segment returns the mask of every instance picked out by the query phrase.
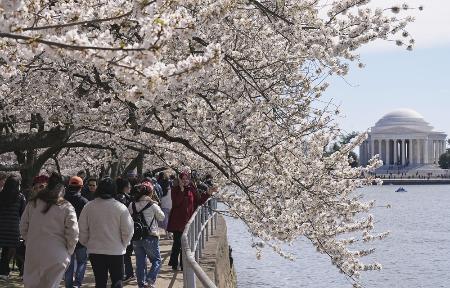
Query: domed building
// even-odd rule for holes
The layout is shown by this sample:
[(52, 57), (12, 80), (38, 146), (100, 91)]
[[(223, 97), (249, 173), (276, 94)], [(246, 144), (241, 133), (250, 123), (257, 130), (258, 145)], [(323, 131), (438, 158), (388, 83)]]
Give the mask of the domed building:
[(418, 166), (438, 163), (439, 156), (445, 152), (446, 146), (446, 134), (443, 132), (437, 132), (429, 123), (425, 121), (423, 116), (411, 109), (399, 109), (385, 115), (370, 129), (368, 139), (363, 142), (359, 148), (360, 152), (360, 161), (361, 165), (367, 165), (368, 162), (374, 155), (379, 154), (381, 159), (385, 165), (414, 166)]

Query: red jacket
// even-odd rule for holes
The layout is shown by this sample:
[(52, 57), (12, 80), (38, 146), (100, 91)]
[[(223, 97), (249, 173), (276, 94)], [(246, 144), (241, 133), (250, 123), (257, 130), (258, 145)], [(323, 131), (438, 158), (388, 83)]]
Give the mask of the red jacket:
[(183, 192), (181, 192), (180, 186), (176, 186), (171, 189), (172, 208), (170, 212), (167, 230), (170, 232), (183, 232), (186, 224), (187, 223), (197, 207), (203, 204), (209, 198), (209, 194), (203, 193), (199, 196), (195, 187), (191, 184), (187, 187), (185, 187)]

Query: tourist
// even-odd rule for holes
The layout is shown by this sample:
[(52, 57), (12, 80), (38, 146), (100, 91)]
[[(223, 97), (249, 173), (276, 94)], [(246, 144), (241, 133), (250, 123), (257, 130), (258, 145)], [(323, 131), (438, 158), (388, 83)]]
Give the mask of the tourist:
[[(173, 187), (171, 191), (172, 207), (169, 218), (167, 230), (173, 233), (173, 240), (174, 238), (169, 264), (173, 270), (177, 270), (179, 263), (182, 269), (181, 245), (181, 237), (186, 224), (187, 223), (197, 207), (205, 202), (212, 193), (212, 189), (208, 190), (208, 193), (199, 194), (191, 181), (189, 172), (185, 171), (180, 174), (179, 179), (176, 186)], [(180, 261), (177, 260), (180, 256)]]
[[(142, 213), (146, 226), (148, 229), (142, 236), (132, 242), (136, 257), (136, 274), (139, 288), (148, 287), (154, 287), (161, 264), (161, 259), (159, 247), (159, 234), (158, 221), (164, 220), (164, 214), (160, 207), (158, 206), (156, 193), (152, 183), (147, 181), (140, 184), (136, 196), (136, 200), (131, 203), (128, 208), (133, 217), (137, 217), (137, 214)], [(146, 258), (148, 258), (152, 265), (149, 271), (145, 274), (146, 268)], [(150, 286), (146, 286), (146, 282)]]
[[(70, 263), (65, 273), (64, 279), (66, 288), (81, 287), (84, 277), (86, 268), (87, 260), (87, 249), (82, 245), (78, 242), (76, 246), (75, 250), (71, 257)], [(75, 210), (78, 219), (84, 206), (88, 203), (87, 199), (81, 196), (81, 190), (83, 186), (83, 179), (77, 176), (75, 176), (70, 178), (68, 188), (65, 194), (64, 198), (72, 204)], [(76, 262), (76, 270), (75, 267), (75, 260)], [(74, 273), (75, 275), (75, 282), (74, 279)]]
[(64, 190), (61, 177), (55, 173), (50, 176), (47, 188), (39, 193), (34, 199), (27, 204), (20, 223), (20, 233), (25, 240), (26, 248), (23, 282), (26, 288), (57, 288), (70, 261), (70, 255), (74, 252), (78, 238), (78, 225), (76, 217), (76, 213), (72, 205), (63, 198)]
[(89, 177), (87, 181), (87, 186), (84, 186), (82, 190), (81, 195), (89, 201), (93, 200), (95, 197), (95, 192), (97, 188), (97, 179), (94, 177)]
[(80, 216), (79, 222), (80, 228), (80, 240), (81, 244), (87, 247), (88, 252), (95, 278), (96, 288), (106, 288), (109, 273), (111, 281), (111, 288), (122, 288), (123, 272), (123, 255), (133, 235), (133, 222), (130, 214), (127, 208), (121, 203), (114, 199), (116, 192), (115, 182), (110, 178), (105, 178), (100, 181), (95, 194), (95, 199), (86, 204)]
[(168, 172), (164, 171), (163, 171), (159, 173), (158, 178), (158, 182), (161, 187), (162, 191), (161, 204), (161, 208), (164, 213), (165, 217), (164, 218), (160, 223), (160, 227), (164, 229), (167, 238), (171, 237), (167, 229), (168, 222), (170, 211), (172, 207), (171, 190), (171, 183), (170, 181)]
[(16, 250), (20, 242), (20, 235), (19, 228), (20, 218), (24, 210), (26, 204), (25, 197), (20, 192), (20, 179), (16, 176), (9, 176), (4, 182), (4, 184), (0, 192), (0, 246), (2, 250), (0, 261), (0, 279), (7, 280), (10, 272), (9, 263)]
[[(123, 204), (128, 207), (131, 202), (131, 196), (129, 195), (131, 187), (129, 182), (127, 179), (119, 178), (116, 179), (117, 193), (115, 199)], [(123, 281), (131, 281), (134, 277), (133, 264), (132, 266), (131, 256), (133, 251), (133, 247), (131, 243), (127, 247), (124, 256), (124, 276)]]

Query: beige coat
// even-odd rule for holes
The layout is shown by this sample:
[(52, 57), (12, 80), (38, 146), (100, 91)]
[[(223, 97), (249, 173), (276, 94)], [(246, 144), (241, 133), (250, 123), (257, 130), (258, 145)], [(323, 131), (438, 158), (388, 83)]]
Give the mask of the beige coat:
[(129, 244), (134, 232), (134, 226), (132, 218), (125, 205), (114, 199), (106, 199), (97, 198), (87, 203), (82, 210), (79, 220), (80, 235), (79, 239), (81, 244), (87, 248), (89, 254), (122, 255), (126, 253), (126, 248)]
[(79, 233), (77, 219), (75, 211), (72, 205), (68, 202), (59, 206), (53, 205), (45, 215), (41, 212), (46, 206), (45, 202), (39, 199), (35, 202), (28, 203), (22, 216), (20, 224), (20, 231), (23, 238), (25, 239), (26, 249), (23, 280), (25, 288), (58, 288), (66, 268), (70, 261), (70, 257), (73, 253), (77, 242)]

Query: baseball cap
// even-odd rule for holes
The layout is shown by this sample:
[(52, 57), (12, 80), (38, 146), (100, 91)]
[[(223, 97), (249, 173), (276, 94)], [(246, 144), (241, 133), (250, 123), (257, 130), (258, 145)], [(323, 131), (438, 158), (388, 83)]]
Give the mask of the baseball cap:
[(84, 186), (83, 185), (83, 181), (80, 177), (76, 176), (74, 176), (70, 178), (69, 182), (69, 186), (80, 187)]

